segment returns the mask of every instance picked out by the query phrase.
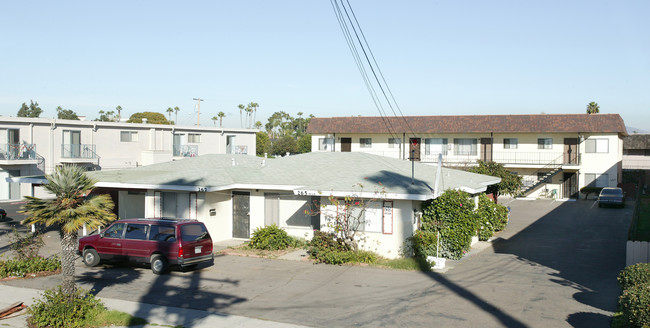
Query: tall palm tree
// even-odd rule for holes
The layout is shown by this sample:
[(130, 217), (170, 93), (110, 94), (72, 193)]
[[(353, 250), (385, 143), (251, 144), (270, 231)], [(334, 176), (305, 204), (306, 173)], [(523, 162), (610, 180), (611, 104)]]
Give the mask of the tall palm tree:
[(23, 205), (22, 212), (28, 217), (20, 223), (25, 225), (36, 224), (43, 224), (47, 226), (58, 225), (60, 229), (61, 243), (62, 289), (65, 294), (72, 295), (76, 290), (74, 275), (78, 232), (84, 225), (92, 230), (105, 225), (115, 219), (115, 215), (112, 211), (114, 205), (109, 195), (90, 195), (96, 181), (86, 176), (84, 168), (73, 165), (58, 167), (52, 175), (46, 175), (48, 182), (44, 188), (57, 198), (51, 199), (42, 199), (35, 197), (25, 196), (27, 203)]
[(171, 107), (168, 107), (166, 111), (168, 114), (169, 119), (171, 122), (171, 113), (175, 112), (173, 111), (175, 110)]
[(175, 115), (175, 119), (174, 124), (176, 125), (178, 121), (177, 118), (178, 113), (180, 110), (180, 109), (177, 105), (175, 108), (174, 106)]
[(248, 105), (252, 108), (254, 112), (253, 121), (251, 122), (256, 122), (256, 113), (257, 109), (259, 106), (259, 104), (255, 102), (252, 102)]
[(117, 117), (117, 122), (120, 122), (121, 118), (121, 114), (122, 108), (119, 104), (116, 108), (118, 114)]
[(219, 119), (220, 124), (220, 128), (222, 128), (222, 120), (224, 116), (225, 118), (225, 113), (221, 111), (217, 114), (217, 115)]
[(599, 113), (599, 105), (595, 102), (591, 101), (587, 106), (587, 113), (590, 114), (595, 114)]
[(243, 128), (244, 126), (243, 127), (242, 115), (245, 108), (246, 107), (242, 104), (239, 104), (238, 107), (240, 111), (240, 127)]
[(216, 116), (214, 116), (210, 119), (214, 122), (213, 123), (215, 126), (216, 128), (216, 122), (219, 118)]

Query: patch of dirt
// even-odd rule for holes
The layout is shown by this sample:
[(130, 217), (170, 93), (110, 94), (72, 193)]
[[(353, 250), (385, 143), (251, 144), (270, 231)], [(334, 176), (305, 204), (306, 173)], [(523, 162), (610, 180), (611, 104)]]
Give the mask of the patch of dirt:
[(59, 269), (55, 271), (46, 271), (26, 274), (25, 277), (11, 277), (1, 278), (0, 281), (14, 280), (19, 279), (28, 279), (32, 278), (43, 277), (52, 275), (56, 275), (61, 273), (61, 269)]
[(221, 251), (220, 254), (229, 255), (263, 258), (274, 259), (291, 252), (298, 250), (300, 249), (295, 248), (291, 248), (283, 250), (277, 250), (273, 251), (267, 250), (262, 250), (249, 248), (245, 245), (236, 247), (228, 248)]

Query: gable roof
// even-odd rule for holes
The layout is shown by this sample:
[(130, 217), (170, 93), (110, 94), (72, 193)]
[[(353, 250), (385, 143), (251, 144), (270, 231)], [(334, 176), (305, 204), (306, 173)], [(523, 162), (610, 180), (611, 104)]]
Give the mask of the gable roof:
[(537, 114), (535, 115), (478, 115), (456, 116), (417, 116), (395, 117), (350, 117), (312, 118), (307, 129), (308, 133), (316, 134), (339, 133), (387, 133), (389, 127), (395, 133), (489, 133), (493, 132), (502, 133), (529, 133), (552, 132), (593, 133), (615, 133), (626, 135), (626, 129), (622, 118), (617, 114)]
[[(97, 187), (189, 191), (215, 191), (239, 189), (283, 190), (301, 195), (346, 196), (353, 193), (361, 197), (377, 197), (377, 193), (382, 193), (388, 199), (424, 200), (433, 198), (437, 166), (415, 163), (414, 183), (411, 185), (411, 162), (363, 153), (316, 152), (273, 159), (267, 159), (246, 155), (215, 154), (202, 156), (130, 169), (87, 172), (91, 177), (98, 180)], [(485, 191), (488, 185), (500, 182), (499, 178), (442, 167), (441, 190), (456, 189), (477, 193)]]

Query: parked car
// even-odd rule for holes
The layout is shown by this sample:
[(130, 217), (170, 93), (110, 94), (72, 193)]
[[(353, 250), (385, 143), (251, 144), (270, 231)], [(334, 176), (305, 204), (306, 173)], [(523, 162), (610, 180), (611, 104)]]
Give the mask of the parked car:
[(3, 220), (6, 218), (7, 214), (5, 210), (0, 208), (0, 219)]
[(80, 238), (77, 253), (82, 256), (86, 266), (92, 267), (97, 265), (102, 261), (126, 261), (149, 264), (154, 274), (162, 274), (171, 266), (179, 266), (183, 268), (193, 267), (200, 263), (211, 262), (208, 264), (213, 265), (213, 243), (205, 225), (201, 222), (195, 220), (169, 219), (125, 219), (116, 221), (106, 228), (103, 232)]
[(623, 192), (622, 188), (605, 187), (601, 191), (598, 198), (598, 207), (602, 207), (606, 205), (613, 205), (623, 207), (625, 206), (625, 196)]

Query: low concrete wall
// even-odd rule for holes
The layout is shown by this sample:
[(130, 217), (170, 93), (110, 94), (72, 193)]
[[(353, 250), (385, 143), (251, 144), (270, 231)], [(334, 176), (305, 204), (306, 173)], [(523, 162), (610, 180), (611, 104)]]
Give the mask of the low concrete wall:
[(650, 242), (640, 241), (627, 241), (626, 250), (626, 266), (627, 266), (639, 263), (646, 263), (650, 262)]

